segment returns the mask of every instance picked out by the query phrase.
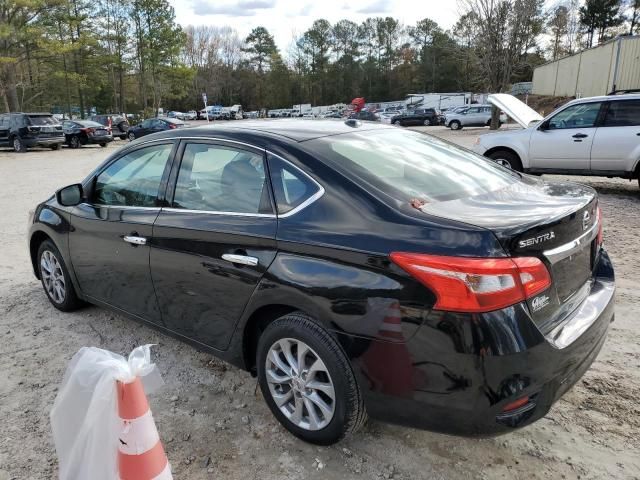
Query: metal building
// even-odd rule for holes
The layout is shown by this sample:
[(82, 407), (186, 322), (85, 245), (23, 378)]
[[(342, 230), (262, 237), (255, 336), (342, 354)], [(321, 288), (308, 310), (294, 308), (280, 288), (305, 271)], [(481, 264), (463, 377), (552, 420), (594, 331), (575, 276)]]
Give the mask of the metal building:
[(534, 70), (532, 93), (540, 95), (586, 97), (607, 94), (613, 90), (634, 89), (640, 89), (640, 36), (619, 36), (598, 46), (555, 61), (544, 64)]

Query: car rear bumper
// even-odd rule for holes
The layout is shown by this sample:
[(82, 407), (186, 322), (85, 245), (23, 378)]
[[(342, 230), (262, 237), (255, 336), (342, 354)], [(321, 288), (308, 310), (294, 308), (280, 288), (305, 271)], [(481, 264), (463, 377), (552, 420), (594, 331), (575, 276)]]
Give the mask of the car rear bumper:
[(88, 142), (91, 143), (95, 144), (108, 143), (112, 141), (113, 141), (113, 136), (109, 135), (104, 135), (106, 136), (93, 136), (88, 138)]
[[(579, 380), (596, 358), (605, 340), (608, 327), (614, 316), (614, 277), (609, 258), (603, 249), (589, 296), (553, 334), (564, 335), (572, 340), (562, 348), (557, 347), (552, 337), (547, 338), (537, 329), (524, 303), (488, 314), (477, 315), (428, 312), (424, 323), (411, 338), (403, 342), (372, 340), (359, 340), (359, 348), (353, 349), (353, 341), (342, 342), (352, 360), (369, 415), (374, 418), (413, 427), (466, 436), (487, 436), (506, 433), (529, 424), (544, 416), (558, 399)], [(505, 405), (527, 396), (530, 400), (519, 408), (504, 412)]]

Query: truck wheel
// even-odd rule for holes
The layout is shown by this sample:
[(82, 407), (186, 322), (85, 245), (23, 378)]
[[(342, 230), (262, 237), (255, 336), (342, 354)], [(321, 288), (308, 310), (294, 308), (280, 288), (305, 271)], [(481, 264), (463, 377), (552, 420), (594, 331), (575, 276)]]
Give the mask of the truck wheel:
[(454, 120), (450, 122), (449, 126), (451, 129), (452, 130), (458, 130), (462, 128), (462, 126), (460, 122), (456, 120)]
[(487, 156), (497, 163), (503, 166), (514, 170), (520, 172), (523, 170), (521, 161), (518, 156), (514, 153), (510, 151), (506, 150), (496, 150)]
[(19, 136), (15, 136), (13, 139), (13, 145), (14, 151), (18, 153), (22, 153), (26, 152), (27, 148)]
[(258, 380), (264, 398), (275, 417), (289, 432), (305, 441), (320, 445), (330, 445), (360, 428), (366, 420), (366, 413), (361, 393), (349, 360), (340, 346), (327, 331), (302, 312), (295, 312), (279, 318), (270, 324), (259, 338), (257, 353)]

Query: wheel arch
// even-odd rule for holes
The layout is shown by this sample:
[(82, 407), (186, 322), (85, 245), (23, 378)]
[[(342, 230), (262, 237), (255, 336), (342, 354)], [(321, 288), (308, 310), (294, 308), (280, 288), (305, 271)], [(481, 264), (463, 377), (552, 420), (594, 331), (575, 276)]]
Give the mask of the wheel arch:
[(242, 340), (242, 356), (245, 368), (254, 376), (256, 375), (256, 355), (258, 343), (260, 336), (268, 326), (270, 324), (277, 319), (292, 312), (301, 310), (291, 305), (283, 304), (268, 304), (260, 307), (253, 311), (244, 325)]
[(498, 147), (493, 147), (489, 149), (483, 154), (485, 157), (489, 157), (489, 155), (498, 151), (506, 151), (516, 155), (521, 162), (522, 164), (522, 157), (517, 151), (510, 147), (502, 146), (496, 146)]
[(55, 244), (52, 238), (45, 232), (41, 230), (36, 230), (31, 236), (29, 241), (29, 245), (30, 257), (34, 274), (36, 278), (40, 279), (40, 275), (39, 270), (37, 263), (37, 254), (41, 244), (45, 241), (48, 240)]

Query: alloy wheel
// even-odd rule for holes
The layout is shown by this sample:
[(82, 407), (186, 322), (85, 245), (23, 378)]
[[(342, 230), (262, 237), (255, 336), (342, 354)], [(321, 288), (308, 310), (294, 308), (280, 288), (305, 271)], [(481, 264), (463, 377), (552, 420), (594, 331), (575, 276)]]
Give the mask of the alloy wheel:
[(23, 149), (23, 145), (21, 140), (19, 137), (15, 137), (13, 141), (13, 145), (15, 153), (16, 152), (21, 152)]
[(70, 144), (71, 148), (79, 148), (80, 146), (80, 142), (78, 137), (76, 136), (72, 136), (70, 140)]
[(314, 350), (302, 341), (290, 338), (283, 338), (274, 343), (269, 349), (265, 363), (265, 371), (270, 393), (276, 405), (289, 421), (300, 428), (313, 431), (322, 429), (330, 423), (335, 413), (335, 390), (333, 382), (325, 364)]
[(55, 303), (60, 304), (64, 302), (66, 295), (66, 286), (64, 276), (60, 262), (51, 251), (45, 250), (42, 255), (40, 262), (42, 279), (45, 287), (45, 289), (50, 297)]
[(128, 137), (130, 141), (134, 141), (136, 138), (134, 133), (132, 132), (128, 134)]

